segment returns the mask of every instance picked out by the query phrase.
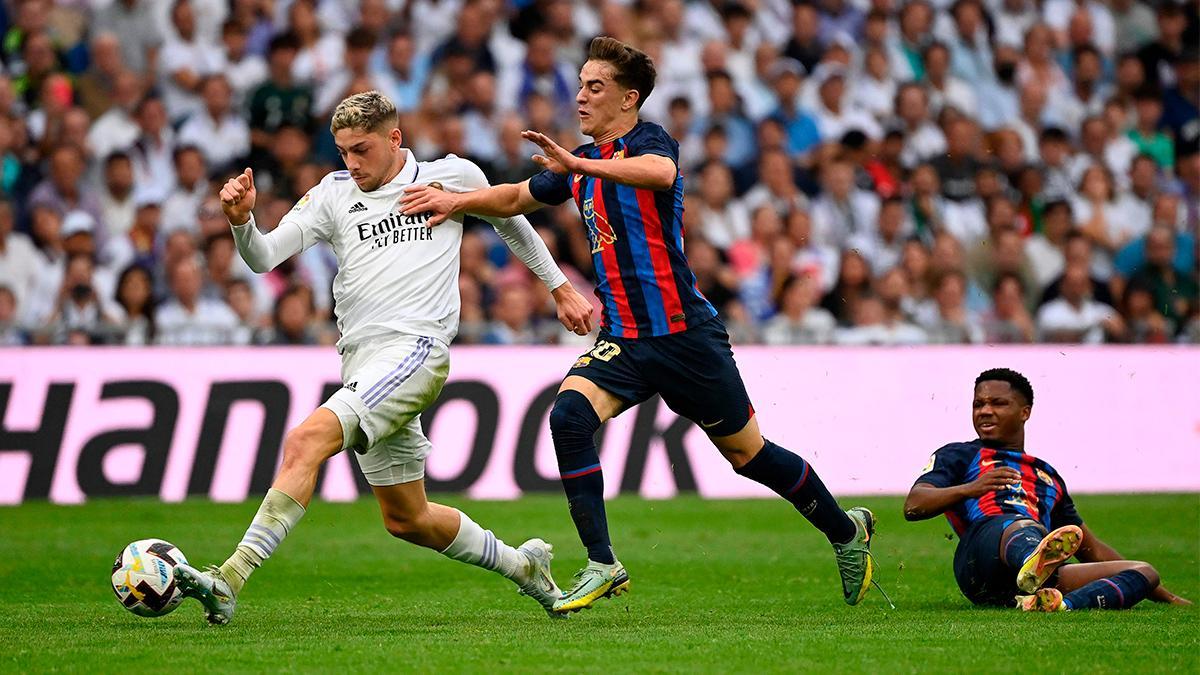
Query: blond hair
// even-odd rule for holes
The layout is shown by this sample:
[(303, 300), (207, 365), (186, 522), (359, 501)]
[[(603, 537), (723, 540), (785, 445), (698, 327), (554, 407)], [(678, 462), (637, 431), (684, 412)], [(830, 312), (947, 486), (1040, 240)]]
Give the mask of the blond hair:
[(330, 132), (335, 134), (342, 129), (351, 129), (385, 134), (398, 125), (398, 113), (394, 103), (379, 91), (373, 90), (349, 96), (341, 101), (333, 112), (330, 124)]

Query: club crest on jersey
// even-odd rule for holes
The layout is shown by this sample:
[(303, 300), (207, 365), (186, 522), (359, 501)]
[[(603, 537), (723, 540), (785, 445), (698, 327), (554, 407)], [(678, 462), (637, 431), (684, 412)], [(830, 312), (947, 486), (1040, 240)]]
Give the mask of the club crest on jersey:
[(614, 152), (611, 159), (616, 160), (624, 159), (625, 156), (624, 149), (621, 149)]
[(592, 247), (592, 253), (598, 253), (617, 240), (617, 235), (607, 220), (595, 211), (593, 198), (589, 198), (583, 201), (581, 211), (584, 222), (587, 227), (589, 239)]
[(1043, 470), (1039, 468), (1040, 469), (1036, 469), (1036, 473), (1039, 479), (1044, 483), (1049, 486), (1054, 486), (1054, 482), (1052, 478), (1048, 473)]

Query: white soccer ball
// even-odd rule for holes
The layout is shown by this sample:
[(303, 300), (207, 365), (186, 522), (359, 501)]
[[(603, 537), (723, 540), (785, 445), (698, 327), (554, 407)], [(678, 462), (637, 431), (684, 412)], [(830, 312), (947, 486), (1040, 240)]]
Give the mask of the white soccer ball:
[(147, 617), (159, 617), (170, 613), (181, 603), (183, 596), (176, 585), (173, 573), (176, 564), (188, 562), (182, 553), (175, 545), (160, 539), (143, 539), (131, 543), (123, 549), (114, 562), (111, 580), (113, 589), (119, 602), (127, 609), (137, 615)]

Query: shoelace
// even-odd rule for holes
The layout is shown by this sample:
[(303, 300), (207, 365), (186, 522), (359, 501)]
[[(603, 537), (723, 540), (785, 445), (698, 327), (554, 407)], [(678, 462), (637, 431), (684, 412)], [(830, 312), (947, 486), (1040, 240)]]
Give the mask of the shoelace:
[[(893, 610), (897, 609), (893, 601), (876, 579), (873, 576), (871, 583), (883, 596)], [(866, 555), (871, 559), (872, 563), (876, 563), (872, 553), (869, 550)], [(876, 564), (876, 568), (878, 569), (878, 564)]]

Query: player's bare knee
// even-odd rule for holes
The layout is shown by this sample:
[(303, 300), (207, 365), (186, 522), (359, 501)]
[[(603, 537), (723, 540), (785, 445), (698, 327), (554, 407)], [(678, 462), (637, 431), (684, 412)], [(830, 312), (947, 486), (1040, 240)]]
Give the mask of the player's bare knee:
[(385, 513), (383, 517), (385, 529), (394, 537), (416, 543), (423, 540), (430, 526), (430, 519), (427, 511), (419, 513), (399, 513), (395, 512)]
[(1148, 563), (1140, 561), (1136, 561), (1130, 569), (1137, 572), (1146, 578), (1151, 588), (1156, 588), (1160, 583), (1160, 576), (1156, 569)]
[(312, 469), (318, 467), (328, 455), (324, 447), (326, 445), (323, 434), (309, 427), (302, 425), (289, 431), (285, 437), (283, 447), (283, 469)]

